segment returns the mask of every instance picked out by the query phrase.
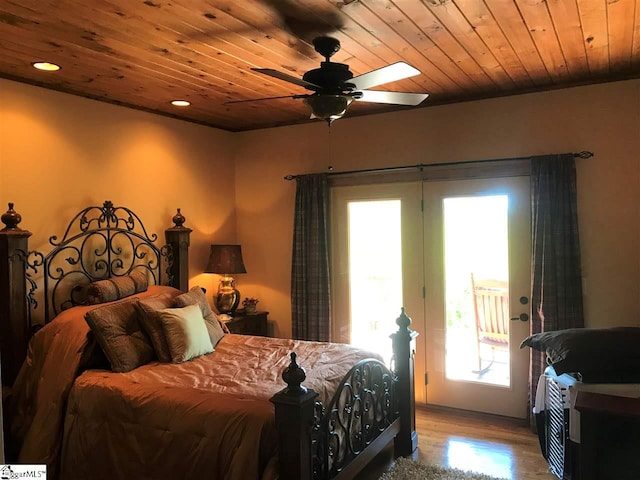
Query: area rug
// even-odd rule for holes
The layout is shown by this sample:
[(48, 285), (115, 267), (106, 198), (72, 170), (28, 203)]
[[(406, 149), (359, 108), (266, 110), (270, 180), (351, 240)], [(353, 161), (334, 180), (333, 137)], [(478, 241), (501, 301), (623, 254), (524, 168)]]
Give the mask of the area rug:
[(463, 471), (457, 469), (434, 465), (427, 465), (423, 463), (404, 458), (398, 458), (390, 471), (382, 475), (379, 480), (501, 480), (487, 475)]

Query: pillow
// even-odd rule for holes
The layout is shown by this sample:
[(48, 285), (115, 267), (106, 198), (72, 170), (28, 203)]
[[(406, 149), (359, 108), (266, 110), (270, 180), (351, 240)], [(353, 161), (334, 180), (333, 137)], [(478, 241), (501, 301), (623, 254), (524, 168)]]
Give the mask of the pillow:
[(225, 333), (215, 314), (212, 310), (201, 287), (195, 286), (186, 293), (184, 293), (176, 297), (175, 302), (175, 307), (183, 307), (197, 304), (200, 308), (203, 316), (206, 323), (206, 327), (209, 333), (210, 340), (214, 348)]
[(580, 372), (583, 382), (618, 382), (622, 383), (640, 381), (640, 327), (616, 327), (603, 329), (593, 329), (577, 328), (545, 332), (532, 335), (527, 338), (521, 343), (520, 348), (527, 346), (537, 350), (546, 352), (548, 361), (554, 368), (557, 374)]
[(139, 319), (144, 331), (148, 334), (159, 361), (164, 362), (172, 362), (171, 354), (165, 336), (162, 322), (160, 316), (160, 310), (173, 306), (175, 295), (173, 292), (166, 292), (161, 294), (141, 299), (136, 302), (135, 305), (139, 313)]
[(93, 309), (86, 313), (85, 319), (103, 350), (114, 372), (127, 372), (147, 363), (154, 358), (154, 349), (138, 320), (138, 312), (136, 308), (134, 298)]
[(164, 329), (165, 335), (173, 363), (181, 363), (205, 354), (213, 352), (214, 348), (210, 339), (202, 313), (198, 305), (191, 305), (181, 308), (170, 308), (164, 309), (159, 312)]
[(148, 279), (146, 273), (141, 270), (135, 270), (128, 275), (115, 277), (99, 281), (93, 282), (88, 286), (87, 293), (87, 301), (89, 305), (93, 305), (121, 299), (147, 290), (148, 286)]

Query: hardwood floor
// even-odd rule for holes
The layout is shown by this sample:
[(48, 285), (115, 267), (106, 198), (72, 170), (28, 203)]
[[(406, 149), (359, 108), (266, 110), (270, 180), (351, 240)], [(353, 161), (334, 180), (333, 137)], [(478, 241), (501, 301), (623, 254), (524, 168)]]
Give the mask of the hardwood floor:
[[(524, 421), (503, 417), (435, 407), (416, 407), (416, 427), (419, 438), (418, 450), (413, 457), (426, 463), (438, 464), (481, 473), (511, 480), (552, 480), (556, 478), (548, 472), (548, 466), (541, 454), (537, 436), (532, 433)], [(378, 456), (372, 464), (358, 476), (356, 480), (375, 480), (392, 465), (392, 449), (388, 448)]]

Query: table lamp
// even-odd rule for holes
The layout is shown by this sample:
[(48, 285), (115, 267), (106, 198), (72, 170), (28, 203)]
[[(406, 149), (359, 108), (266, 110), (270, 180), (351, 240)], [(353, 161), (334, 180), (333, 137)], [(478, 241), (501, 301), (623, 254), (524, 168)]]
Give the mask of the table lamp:
[(240, 299), (240, 293), (235, 287), (235, 281), (231, 274), (247, 273), (242, 258), (241, 245), (211, 245), (210, 256), (204, 273), (212, 273), (224, 275), (219, 285), (217, 294), (214, 297), (214, 304), (219, 314), (233, 314), (238, 306)]

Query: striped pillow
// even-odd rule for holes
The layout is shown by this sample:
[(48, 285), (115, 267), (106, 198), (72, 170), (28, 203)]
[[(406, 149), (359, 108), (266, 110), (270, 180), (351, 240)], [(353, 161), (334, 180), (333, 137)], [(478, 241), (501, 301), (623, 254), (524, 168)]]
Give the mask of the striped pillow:
[(142, 270), (135, 270), (128, 275), (112, 277), (113, 278), (93, 282), (88, 286), (87, 293), (87, 304), (93, 305), (121, 299), (139, 293), (146, 291), (148, 287), (148, 280), (146, 272)]

